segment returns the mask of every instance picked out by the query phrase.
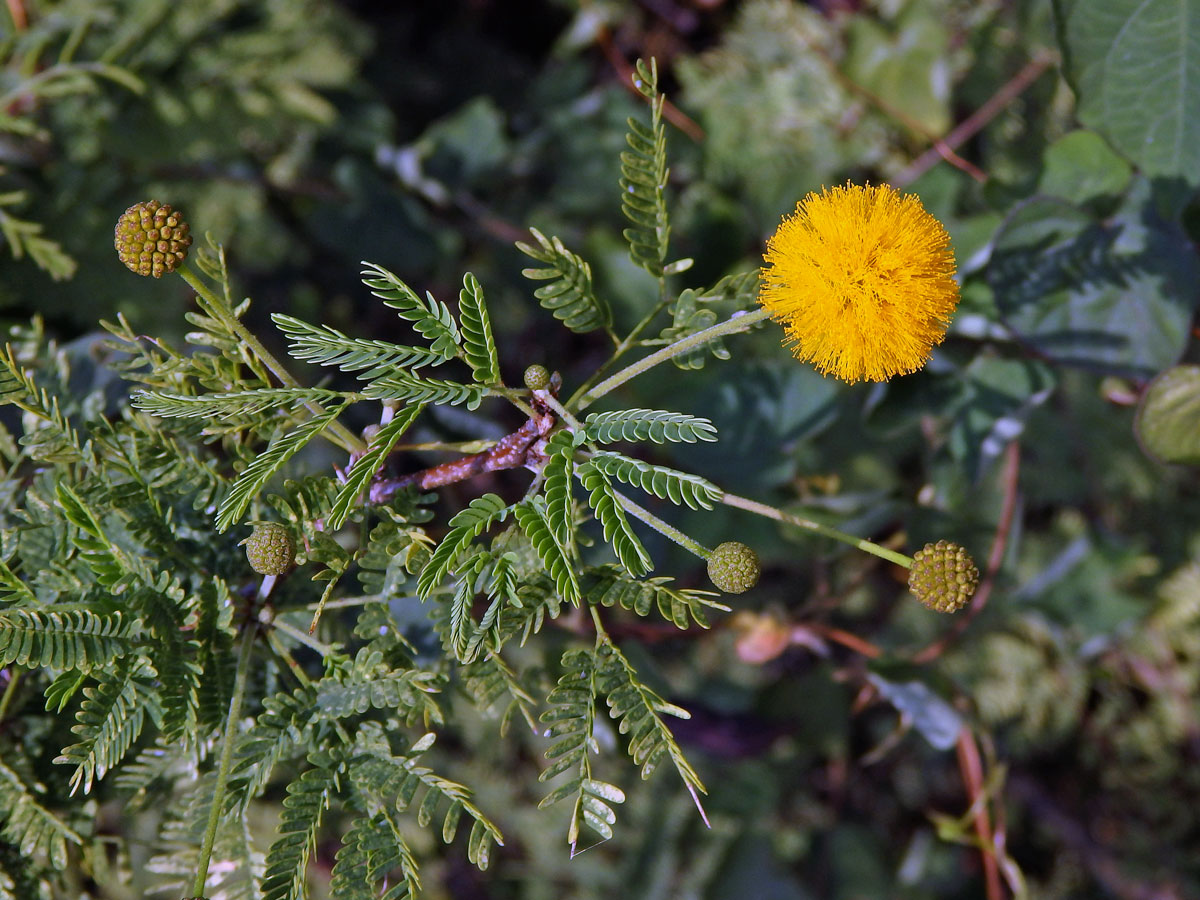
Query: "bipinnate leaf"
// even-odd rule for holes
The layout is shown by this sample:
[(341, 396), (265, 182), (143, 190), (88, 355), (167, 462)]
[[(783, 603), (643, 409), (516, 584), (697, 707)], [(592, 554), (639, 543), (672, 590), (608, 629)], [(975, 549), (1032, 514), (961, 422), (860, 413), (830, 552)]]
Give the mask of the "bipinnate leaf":
[(431, 349), (394, 344), (386, 341), (352, 338), (332, 327), (323, 325), (313, 325), (288, 315), (274, 313), (271, 318), (290, 341), (289, 354), (295, 358), (323, 366), (335, 366), (343, 372), (356, 372), (359, 379), (369, 380), (398, 368), (417, 368), (444, 363), (450, 358)]
[(476, 537), (493, 524), (504, 520), (513, 508), (507, 504), (497, 494), (488, 493), (471, 501), (468, 507), (455, 515), (450, 521), (450, 529), (433, 553), (418, 579), (417, 592), (422, 599), (427, 598), (432, 590), (446, 577), (459, 557)]
[(589, 461), (592, 466), (603, 473), (624, 483), (638, 487), (650, 494), (677, 504), (686, 505), (692, 509), (712, 509), (724, 492), (711, 482), (699, 476), (606, 451), (600, 451), (592, 455)]
[(219, 509), (215, 525), (218, 531), (223, 532), (239, 520), (252, 500), (271, 478), (303, 447), (332, 423), (348, 405), (347, 401), (316, 416), (290, 431), (272, 440), (266, 450), (254, 459), (238, 477)]
[(546, 567), (562, 600), (577, 604), (580, 596), (578, 581), (566, 547), (556, 538), (547, 516), (544, 499), (534, 496), (514, 507), (514, 516)]
[(632, 117), (627, 120), (628, 131), (626, 135), (627, 150), (621, 153), (621, 177), (620, 181), (622, 212), (633, 225), (622, 232), (630, 245), (630, 259), (658, 279), (664, 274), (670, 229), (664, 194), (669, 173), (666, 163), (665, 128), (662, 119), (664, 97), (658, 93), (656, 64), (653, 58), (648, 66), (638, 59), (634, 87), (650, 102), (651, 120), (648, 127)]
[(280, 836), (271, 846), (267, 854), (262, 889), (263, 900), (291, 900), (305, 895), (306, 868), (310, 855), (315, 846), (318, 832), (324, 813), (329, 807), (338, 786), (340, 766), (323, 759), (323, 764), (309, 769), (287, 785), (287, 795), (283, 801), (283, 810), (278, 829)]

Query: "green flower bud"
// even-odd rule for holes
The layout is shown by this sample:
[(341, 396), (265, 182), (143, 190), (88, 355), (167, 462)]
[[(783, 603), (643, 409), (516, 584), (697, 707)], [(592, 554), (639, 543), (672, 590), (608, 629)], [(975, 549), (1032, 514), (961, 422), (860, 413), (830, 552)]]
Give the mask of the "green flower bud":
[(761, 571), (760, 561), (755, 551), (745, 544), (738, 542), (723, 542), (716, 547), (708, 558), (707, 569), (709, 577), (713, 584), (723, 592), (737, 594), (748, 590), (757, 584)]
[(962, 546), (941, 539), (935, 544), (928, 544), (914, 555), (909, 577), (909, 588), (922, 604), (934, 611), (951, 613), (961, 609), (973, 595), (978, 584), (979, 572), (973, 560)]
[(115, 245), (120, 259), (129, 269), (139, 275), (159, 277), (174, 270), (185, 259), (192, 241), (188, 226), (179, 212), (157, 201), (149, 201), (130, 206), (118, 221), (115, 231)]
[(546, 388), (550, 381), (550, 373), (544, 366), (535, 364), (526, 368), (523, 377), (525, 386), (531, 390), (537, 390)]
[(288, 571), (294, 563), (295, 544), (290, 532), (285, 526), (275, 523), (267, 523), (256, 527), (249, 538), (244, 541), (247, 558), (253, 570), (261, 575), (279, 575)]

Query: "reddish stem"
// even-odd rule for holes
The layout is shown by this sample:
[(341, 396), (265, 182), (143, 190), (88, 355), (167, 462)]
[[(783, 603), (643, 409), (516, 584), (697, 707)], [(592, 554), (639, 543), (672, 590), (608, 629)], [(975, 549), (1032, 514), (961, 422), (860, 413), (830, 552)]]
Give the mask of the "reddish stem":
[(957, 744), (957, 754), (961, 773), (966, 786), (971, 806), (975, 809), (974, 818), (975, 831), (980, 841), (988, 900), (1004, 900), (1003, 887), (997, 862), (988, 805), (984, 796), (984, 780), (978, 748), (970, 730), (964, 726), (959, 733)]

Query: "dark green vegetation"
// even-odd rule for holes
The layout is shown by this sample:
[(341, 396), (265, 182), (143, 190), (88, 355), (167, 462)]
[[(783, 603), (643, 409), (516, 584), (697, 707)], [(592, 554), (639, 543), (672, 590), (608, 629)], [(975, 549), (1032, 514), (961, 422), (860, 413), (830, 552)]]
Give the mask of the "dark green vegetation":
[[(1200, 381), (1194, 344), (1200, 158), (1200, 3), (1195, 0), (744, 2), (383, 4), (249, 0), (9, 0), (0, 27), (0, 312), (12, 327), (0, 377), (0, 899), (189, 897), (242, 898), (428, 898), (1131, 898), (1199, 895), (1200, 613)], [(953, 235), (964, 295), (949, 336), (925, 371), (881, 385), (842, 386), (793, 361), (770, 324), (680, 354), (582, 408), (622, 366), (753, 307), (762, 241), (805, 192), (851, 179), (916, 191)], [(941, 539), (967, 547), (982, 573), (975, 599), (952, 618), (921, 607), (895, 563), (761, 515), (744, 499), (908, 553)], [(184, 211), (194, 236), (187, 276), (138, 279), (116, 259), (112, 227), (126, 207), (152, 197)], [(714, 595), (696, 550), (735, 540), (752, 546), (763, 564), (758, 585), (738, 596)], [(266, 521), (286, 525), (298, 551), (267, 597), (239, 542)], [(648, 68), (632, 83), (634, 59), (656, 57), (661, 101)]]

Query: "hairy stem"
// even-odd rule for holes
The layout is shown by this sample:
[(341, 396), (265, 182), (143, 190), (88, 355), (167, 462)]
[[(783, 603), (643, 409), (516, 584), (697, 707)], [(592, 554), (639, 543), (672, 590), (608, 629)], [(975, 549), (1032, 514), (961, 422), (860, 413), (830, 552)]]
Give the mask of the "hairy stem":
[(706, 560), (710, 557), (712, 551), (634, 502), (619, 492), (614, 490), (614, 494), (624, 510), (666, 537), (699, 557)]
[[(566, 406), (570, 407), (585, 394), (602, 374), (637, 343), (637, 339), (642, 332), (669, 304), (669, 299), (664, 296), (660, 296), (660, 299), (641, 321), (637, 323), (624, 339), (617, 343), (612, 355), (594, 372), (583, 383), (571, 396), (566, 402)], [(660, 294), (665, 296), (665, 281), (660, 278)]]
[(192, 891), (194, 897), (203, 897), (218, 825), (222, 809), (226, 787), (231, 772), (233, 749), (236, 739), (242, 701), (245, 692), (249, 667), (254, 641), (258, 626), (256, 622), (251, 622), (246, 625), (242, 638), (232, 696), (223, 739), (223, 744), (217, 772), (217, 779)]
[(913, 560), (908, 556), (825, 525), (780, 510), (774, 507), (736, 495), (725, 493), (719, 498), (722, 503), (801, 528), (850, 545), (906, 568), (911, 568)]
[(729, 319), (666, 346), (610, 376), (581, 397), (576, 405), (577, 411), (581, 411), (595, 401), (631, 379), (660, 364), (724, 336), (743, 332), (771, 315), (764, 307), (752, 312), (736, 314)]

